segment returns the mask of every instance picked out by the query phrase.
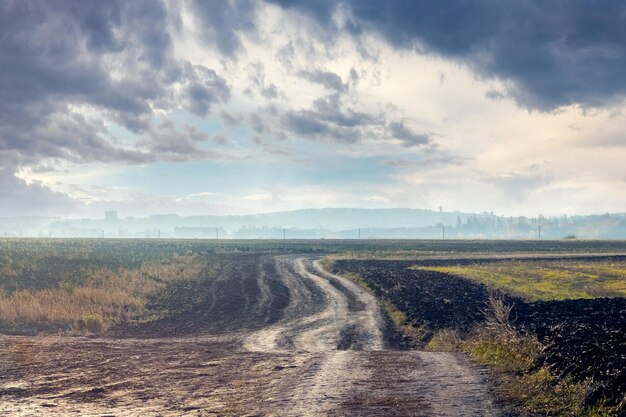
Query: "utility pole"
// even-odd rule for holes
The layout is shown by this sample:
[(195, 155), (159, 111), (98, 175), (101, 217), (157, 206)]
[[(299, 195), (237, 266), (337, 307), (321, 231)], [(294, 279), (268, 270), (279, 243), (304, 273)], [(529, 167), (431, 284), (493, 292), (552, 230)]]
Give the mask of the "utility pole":
[(538, 228), (538, 238), (540, 241), (541, 237), (541, 225), (539, 225)]
[(160, 239), (160, 229), (157, 229), (157, 239)]
[(216, 227), (216, 240), (220, 239), (219, 238), (219, 229), (220, 228)]
[(286, 228), (283, 228), (283, 240), (287, 239), (286, 238)]
[(442, 239), (446, 240), (445, 239), (445, 225), (442, 225)]
[(361, 238), (361, 230), (362, 229), (358, 228), (358, 240), (362, 239)]

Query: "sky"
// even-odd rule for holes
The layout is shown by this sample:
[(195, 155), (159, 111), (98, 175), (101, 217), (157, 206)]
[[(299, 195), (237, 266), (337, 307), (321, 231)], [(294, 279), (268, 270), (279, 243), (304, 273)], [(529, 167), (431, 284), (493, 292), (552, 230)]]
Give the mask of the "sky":
[(619, 1), (384, 0), (279, 0), (129, 1), (0, 0), (0, 216), (102, 216), (103, 210), (117, 210), (121, 217), (159, 213), (198, 214), (238, 214), (324, 207), (419, 208), (512, 215), (570, 215), (626, 211), (626, 3)]

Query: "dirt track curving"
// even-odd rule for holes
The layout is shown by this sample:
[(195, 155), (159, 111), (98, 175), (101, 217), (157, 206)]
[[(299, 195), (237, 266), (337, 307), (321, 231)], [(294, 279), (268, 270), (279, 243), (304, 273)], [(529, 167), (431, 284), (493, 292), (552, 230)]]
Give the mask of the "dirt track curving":
[(118, 330), (113, 337), (101, 338), (37, 337), (0, 337), (0, 415), (165, 416), (265, 415), (272, 416), (366, 415), (375, 416), (498, 416), (503, 414), (493, 402), (483, 376), (462, 358), (452, 354), (414, 351), (399, 348), (376, 300), (355, 284), (323, 271), (315, 259), (307, 255), (239, 255), (225, 266), (219, 279), (207, 282), (197, 291), (203, 302), (173, 316), (149, 325)]

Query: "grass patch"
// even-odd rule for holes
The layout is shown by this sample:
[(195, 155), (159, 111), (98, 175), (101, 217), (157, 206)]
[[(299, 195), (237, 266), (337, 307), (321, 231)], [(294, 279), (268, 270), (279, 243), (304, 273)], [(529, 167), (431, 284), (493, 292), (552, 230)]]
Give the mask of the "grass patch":
[[(589, 407), (585, 405), (585, 397), (590, 387), (588, 382), (576, 383), (569, 378), (559, 379), (552, 375), (546, 367), (535, 368), (536, 361), (543, 347), (535, 336), (520, 333), (513, 328), (509, 322), (510, 306), (506, 305), (501, 293), (492, 290), (489, 297), (489, 305), (485, 308), (486, 322), (465, 336), (452, 329), (444, 329), (436, 332), (424, 349), (431, 351), (455, 351), (465, 353), (476, 362), (493, 370), (493, 375), (498, 397), (504, 401), (517, 405), (524, 415), (540, 416), (619, 417), (622, 404), (611, 407), (602, 404)], [(404, 334), (414, 337), (414, 332), (421, 333), (423, 329), (407, 329), (408, 322), (405, 315), (388, 302), (387, 310), (393, 312), (393, 321)]]
[(398, 309), (396, 307), (390, 300), (383, 300), (383, 309), (394, 324), (404, 335), (408, 336), (415, 346), (423, 346), (425, 338), (431, 334), (425, 326), (415, 326), (408, 318), (405, 313)]
[(429, 342), (425, 345), (424, 349), (428, 351), (449, 352), (461, 351), (463, 344), (463, 340), (460, 334), (456, 331), (452, 329), (444, 329), (435, 333)]
[(42, 331), (73, 330), (78, 332), (99, 333), (116, 323), (139, 319), (143, 312), (149, 296), (164, 288), (171, 282), (192, 279), (198, 276), (205, 266), (205, 262), (195, 255), (175, 256), (170, 262), (147, 264), (135, 269), (121, 268), (114, 270), (106, 268), (83, 270), (78, 279), (73, 281), (65, 279), (60, 280), (55, 288), (37, 289), (20, 289), (11, 293), (0, 289), (0, 330), (11, 333), (36, 333)]
[(559, 380), (551, 374), (547, 368), (534, 369), (533, 364), (539, 352), (541, 346), (534, 337), (520, 334), (510, 337), (503, 337), (479, 331), (471, 337), (460, 344), (461, 350), (467, 353), (479, 363), (492, 368), (498, 396), (508, 402), (520, 405), (525, 413), (532, 415), (549, 416), (596, 417), (620, 417), (620, 405), (614, 406), (598, 405), (590, 407), (585, 406), (585, 396), (589, 389), (588, 382), (576, 383), (569, 378)]
[(489, 306), (486, 310), (486, 324), (474, 330), (473, 334), (460, 344), (461, 350), (469, 354), (474, 360), (495, 370), (494, 374), (497, 384), (498, 395), (505, 400), (521, 405), (527, 414), (546, 416), (570, 416), (585, 417), (606, 416), (619, 417), (618, 407), (610, 407), (599, 405), (592, 407), (585, 406), (585, 397), (590, 388), (588, 382), (576, 383), (569, 378), (558, 379), (550, 373), (546, 367), (536, 369), (534, 365), (542, 349), (541, 343), (532, 335), (521, 334), (514, 329), (509, 322), (510, 308), (499, 293), (492, 291), (489, 298)]
[(545, 261), (504, 262), (497, 262), (481, 264), (434, 267), (415, 266), (411, 268), (447, 273), (467, 278), (518, 295), (530, 300), (556, 300), (604, 297), (626, 297), (626, 262)]

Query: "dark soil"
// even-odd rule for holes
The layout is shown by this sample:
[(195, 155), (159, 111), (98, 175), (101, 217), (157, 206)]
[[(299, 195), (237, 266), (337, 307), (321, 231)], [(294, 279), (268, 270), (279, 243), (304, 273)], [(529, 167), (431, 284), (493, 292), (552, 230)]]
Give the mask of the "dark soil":
[(406, 314), (412, 325), (417, 327), (426, 326), (433, 331), (450, 328), (466, 332), (484, 320), (484, 310), (488, 297), (486, 286), (456, 276), (437, 272), (406, 269), (417, 263), (413, 261), (337, 261), (334, 266), (334, 273), (352, 272), (361, 276), (373, 290), (377, 297), (391, 301), (397, 308)]
[[(626, 397), (626, 298), (602, 298), (590, 300), (569, 300), (528, 303), (519, 298), (506, 295), (506, 301), (513, 306), (511, 318), (515, 327), (522, 331), (536, 334), (545, 346), (535, 366), (548, 366), (555, 375), (562, 378), (570, 377), (577, 381), (591, 379), (593, 383), (587, 397), (587, 403), (594, 404), (604, 401), (613, 406)], [(350, 272), (360, 275), (380, 298), (387, 299), (406, 315), (414, 326), (423, 326), (430, 330), (421, 342), (427, 342), (435, 330), (454, 329), (465, 333), (484, 321), (488, 290), (486, 286), (457, 276), (438, 272), (406, 269), (411, 265), (439, 266), (489, 262), (489, 260), (455, 260), (425, 261), (336, 261), (333, 272), (340, 273)], [(591, 257), (587, 260), (615, 260), (614, 257)]]
[[(147, 306), (149, 314), (163, 317), (146, 323), (134, 324), (124, 324), (112, 330), (111, 335), (137, 337), (170, 337), (247, 330), (253, 330), (279, 321), (283, 316), (284, 310), (290, 301), (290, 292), (281, 280), (271, 256), (252, 254), (229, 255), (229, 262), (216, 268), (215, 264), (199, 278), (171, 283), (167, 288), (151, 297)], [(267, 300), (259, 297), (260, 290), (259, 281), (267, 286)]]

